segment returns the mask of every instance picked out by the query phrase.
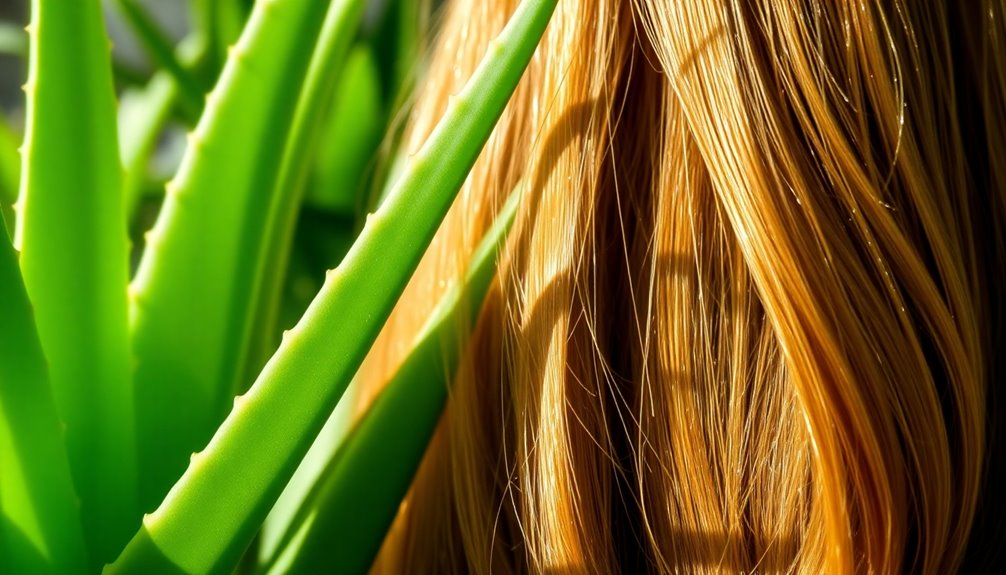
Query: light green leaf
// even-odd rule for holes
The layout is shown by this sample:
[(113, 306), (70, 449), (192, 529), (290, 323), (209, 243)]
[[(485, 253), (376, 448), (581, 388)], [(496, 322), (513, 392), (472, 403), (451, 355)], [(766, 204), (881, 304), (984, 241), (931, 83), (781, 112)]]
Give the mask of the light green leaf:
[(26, 127), (17, 236), (25, 285), (34, 307), (39, 336), (49, 364), (53, 392), (60, 415), (65, 422), (70, 463), (93, 562), (102, 562), (114, 558), (141, 520), (136, 501), (135, 434), (128, 337), (126, 288), (128, 281), (127, 238), (115, 119), (115, 103), (109, 49), (99, 0), (33, 0), (32, 9)]
[(264, 0), (257, 3), (239, 42), (235, 45), (190, 142), (176, 178), (168, 184), (165, 201), (155, 227), (147, 234), (147, 247), (132, 287), (132, 332), (135, 354), (141, 481), (141, 503), (146, 511), (154, 508), (184, 469), (189, 452), (202, 448), (226, 413), (227, 402), (245, 363), (256, 286), (254, 281), (265, 250), (263, 241), (276, 181), (299, 92), (328, 3), (298, 0)]
[(70, 574), (87, 572), (87, 558), (77, 501), (73, 488), (61, 427), (51, 393), (46, 366), (27, 295), (18, 268), (17, 256), (7, 237), (6, 225), (0, 217), (0, 313), (4, 319), (0, 323), (0, 521), (0, 573)]
[[(275, 333), (282, 286), (286, 273), (298, 213), (323, 134), (325, 116), (329, 111), (340, 80), (352, 39), (366, 4), (363, 0), (336, 0), (327, 14), (297, 108), (287, 145), (262, 240), (265, 250), (255, 277), (249, 280), (259, 288), (254, 300), (258, 337), (248, 343), (254, 347), (249, 356), (248, 375), (235, 391), (243, 391), (275, 349), (279, 334)], [(340, 147), (359, 149), (366, 144), (357, 140), (345, 140)], [(345, 151), (344, 156), (351, 156), (353, 152)]]
[(350, 432), (319, 478), (284, 537), (285, 548), (271, 573), (367, 573), (409, 487), (442, 412), (464, 337), (473, 325), (496, 270), (497, 253), (513, 221), (520, 194), (516, 192), (507, 203), (475, 252), (463, 284), (453, 286), (441, 300), (407, 358), (364, 416)]

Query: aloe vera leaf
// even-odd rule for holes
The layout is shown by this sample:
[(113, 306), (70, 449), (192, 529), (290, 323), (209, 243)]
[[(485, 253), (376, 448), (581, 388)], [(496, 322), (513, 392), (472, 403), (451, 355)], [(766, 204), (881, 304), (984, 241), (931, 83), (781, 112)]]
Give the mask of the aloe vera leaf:
[[(284, 539), (290, 543), (291, 564), (272, 573), (317, 573), (322, 572), (365, 573), (371, 565), (409, 487), (442, 412), (451, 378), (456, 367), (464, 336), (472, 327), (495, 272), (498, 247), (502, 244), (513, 221), (520, 192), (511, 197), (473, 255), (464, 284), (453, 286), (441, 300), (408, 356), (377, 399), (343, 442), (302, 507)], [(304, 521), (310, 518), (310, 526), (296, 539)]]
[(264, 252), (263, 234), (297, 98), (328, 2), (295, 0), (265, 0), (257, 3), (241, 38), (234, 48), (191, 139), (175, 179), (166, 186), (166, 198), (154, 228), (147, 234), (147, 246), (131, 288), (131, 325), (135, 354), (140, 460), (141, 504), (145, 510), (153, 509), (184, 469), (189, 453), (203, 447), (226, 412), (228, 399), (245, 360), (254, 291), (253, 280)]
[[(253, 299), (258, 338), (247, 343), (255, 348), (250, 351), (248, 371), (251, 375), (238, 383), (238, 391), (243, 391), (274, 350), (275, 320), (298, 212), (321, 138), (325, 115), (329, 110), (342, 74), (353, 36), (366, 5), (365, 0), (335, 0), (326, 16), (297, 107), (279, 175), (276, 181), (276, 190), (262, 239), (266, 251), (252, 280), (254, 286), (261, 286)], [(353, 148), (358, 147), (361, 142), (353, 142)]]
[(27, 104), (17, 243), (21, 249), (20, 263), (27, 291), (34, 306), (40, 340), (49, 362), (52, 390), (59, 413), (67, 426), (66, 437), (73, 480), (81, 500), (81, 514), (93, 562), (114, 558), (140, 521), (136, 503), (135, 437), (127, 317), (128, 248), (116, 129), (116, 108), (107, 38), (99, 0), (33, 0), (32, 6)]
[[(347, 434), (353, 420), (358, 387), (355, 381), (347, 387), (341, 399), (280, 495), (264, 521), (258, 536), (259, 547), (256, 556), (256, 565), (268, 565), (286, 545), (287, 534), (305, 500), (320, 476), (325, 470), (330, 459)], [(261, 567), (253, 572), (262, 572)]]
[[(258, 348), (253, 350), (250, 371), (256, 374), (280, 342), (280, 325), (291, 326), (299, 319), (317, 288), (311, 289), (310, 295), (298, 309), (287, 311), (297, 302), (285, 297), (285, 287), (299, 281), (296, 263), (289, 260), (297, 257), (297, 248), (304, 248), (304, 236), (311, 236), (310, 230), (317, 227), (310, 216), (319, 212), (323, 215), (338, 214), (343, 218), (326, 217), (327, 223), (321, 231), (327, 235), (341, 231), (350, 235), (346, 246), (324, 247), (325, 242), (311, 241), (311, 251), (319, 249), (328, 256), (323, 270), (337, 265), (352, 241), (353, 227), (358, 202), (356, 197), (384, 124), (384, 115), (381, 109), (379, 74), (371, 47), (361, 43), (352, 48), (341, 75), (329, 115), (325, 122), (311, 182), (306, 191), (305, 204), (310, 211), (299, 210), (296, 234), (293, 229), (280, 233), (273, 252), (276, 262), (265, 282), (256, 337)], [(351, 385), (267, 517), (260, 534), (260, 558), (272, 557), (283, 534), (304, 498), (345, 434), (352, 416), (353, 405), (345, 398), (354, 390)], [(354, 146), (346, 146), (345, 142), (355, 142)]]
[(77, 500), (73, 488), (65, 446), (50, 388), (45, 359), (38, 337), (31, 308), (18, 267), (17, 257), (7, 237), (6, 225), (0, 217), (0, 303), (3, 320), (0, 324), (0, 514), (4, 518), (0, 530), (0, 573), (86, 573), (88, 564)]
[(369, 219), (344, 261), (332, 272), (300, 322), (289, 332), (246, 396), (235, 398), (234, 407), (203, 452), (192, 454), (190, 465), (155, 512), (144, 517), (143, 526), (116, 562), (106, 570), (110, 573), (150, 573), (169, 572), (222, 573), (231, 570), (328, 417), (393, 307), (508, 101), (534, 51), (556, 5), (556, 0), (523, 0), (501, 35), (491, 43), (487, 55), (413, 160), (396, 190)]
[(197, 119), (201, 113), (204, 101), (204, 90), (196, 79), (175, 55), (174, 48), (153, 19), (136, 0), (116, 0), (116, 4), (136, 35), (150, 59), (173, 77), (177, 85), (181, 102), (187, 116)]

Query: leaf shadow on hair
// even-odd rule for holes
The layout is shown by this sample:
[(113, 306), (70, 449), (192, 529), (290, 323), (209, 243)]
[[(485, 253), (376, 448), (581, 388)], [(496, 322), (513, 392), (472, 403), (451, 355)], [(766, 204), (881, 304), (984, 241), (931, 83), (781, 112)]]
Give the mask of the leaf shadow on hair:
[[(606, 535), (616, 541), (615, 560), (627, 573), (654, 569), (643, 525), (634, 460), (639, 456), (632, 450), (639, 428), (634, 406), (643, 390), (629, 378), (619, 377), (617, 365), (629, 363), (628, 358), (601, 358), (615, 366), (614, 374), (594, 375), (595, 389), (588, 388), (570, 364), (596, 362), (589, 352), (572, 347), (567, 350), (562, 378), (566, 433), (580, 441), (591, 443), (611, 462), (612, 490), (606, 497), (581, 499), (588, 507), (586, 512), (598, 518), (611, 531)], [(526, 379), (542, 386), (548, 364), (539, 344), (549, 345), (557, 322), (568, 321), (565, 336), (568, 343), (575, 330), (586, 329), (575, 313), (590, 310), (596, 314), (594, 295), (575, 275), (583, 272), (582, 266), (572, 263), (547, 279), (547, 284), (538, 290), (522, 323), (511, 336), (515, 338), (508, 346), (523, 345), (537, 360), (524, 365)], [(583, 137), (587, 126), (608, 111), (593, 99), (566, 108), (545, 138), (537, 155), (539, 162), (526, 194), (524, 212), (511, 244), (516, 247), (510, 269), (511, 281), (527, 282), (529, 255), (533, 253), (532, 238), (546, 193), (556, 193), (546, 184), (566, 150)], [(800, 547), (799, 538), (786, 533), (775, 537), (760, 558), (728, 553), (727, 549), (751, 549), (751, 542), (744, 533), (702, 532), (681, 528), (674, 531), (673, 537), (694, 542), (694, 548), (707, 550), (691, 567), (716, 567), (733, 571), (754, 570), (769, 573), (785, 571), (796, 557)], [(621, 221), (622, 247), (608, 229), (608, 238), (616, 243), (599, 244), (586, 258), (596, 260), (585, 266), (601, 276), (635, 275), (639, 270), (631, 270), (621, 250), (632, 244)], [(511, 509), (509, 540), (520, 542), (524, 532), (520, 515), (519, 488), (512, 482), (517, 466), (530, 466), (535, 444), (525, 455), (526, 461), (509, 460), (505, 474), (504, 506)], [(692, 273), (693, 262), (681, 254), (657, 254), (653, 269), (659, 281), (671, 281), (679, 275)], [(722, 25), (702, 40), (678, 68), (681, 76), (700, 64), (703, 53), (726, 36)], [(609, 316), (634, 313), (629, 306), (605, 311), (607, 325), (594, 325), (595, 335), (612, 340), (639, 335), (618, 330)], [(610, 404), (601, 407), (604, 429), (590, 428), (577, 412), (577, 399)], [(596, 218), (612, 221), (612, 206), (597, 203), (599, 198), (591, 198), (595, 205), (585, 204), (580, 209), (594, 210)], [(622, 301), (633, 293), (619, 279), (612, 284), (616, 289), (600, 291)], [(582, 572), (585, 565), (544, 568), (547, 573)], [(532, 391), (533, 410), (543, 409), (541, 388)], [(572, 449), (570, 457), (574, 459), (585, 450)], [(629, 228), (636, 225), (629, 205)], [(659, 380), (681, 379), (665, 373)], [(577, 237), (577, 250), (587, 243)], [(593, 550), (585, 547), (586, 558), (590, 559)], [(495, 530), (496, 537), (508, 538)], [(587, 263), (581, 255), (578, 263)], [(606, 349), (620, 349), (617, 344)], [(576, 460), (570, 465), (578, 470)]]
[[(606, 535), (615, 541), (618, 567), (626, 572), (645, 572), (655, 569), (642, 520), (638, 477), (634, 466), (639, 454), (634, 451), (639, 425), (631, 405), (644, 391), (634, 387), (637, 382), (623, 381), (617, 376), (596, 379), (605, 388), (586, 388), (584, 375), (576, 375), (578, 362), (591, 361), (578, 356), (583, 350), (569, 349), (561, 383), (563, 391), (566, 433), (572, 443), (590, 442), (610, 461), (611, 491), (606, 497), (581, 498), (582, 509), (607, 522), (609, 531)], [(692, 555), (689, 564), (671, 563), (681, 568), (710, 567), (736, 572), (785, 573), (796, 559), (800, 548), (799, 538), (791, 534), (777, 534), (759, 556), (752, 556), (751, 540), (744, 533), (710, 532), (678, 527), (672, 529), (672, 538), (689, 542), (688, 546), (704, 553), (699, 556)], [(528, 319), (517, 337), (526, 342), (530, 334), (547, 334), (563, 321), (566, 313), (580, 297), (568, 269), (557, 274), (536, 298)], [(591, 400), (608, 403), (605, 430), (589, 429), (576, 404)], [(658, 260), (657, 269), (665, 280), (683, 272), (688, 263), (684, 257), (666, 256)], [(542, 359), (529, 365), (528, 381), (543, 383), (547, 362)], [(585, 565), (546, 568), (544, 572), (558, 575), (584, 572)], [(582, 469), (575, 460), (586, 450), (569, 449), (573, 469)], [(664, 374), (650, 384), (660, 385), (679, 378)], [(567, 339), (580, 327), (572, 318), (568, 323)], [(540, 388), (534, 391), (538, 409), (542, 409), (543, 394)], [(522, 507), (517, 499), (506, 504), (513, 510)], [(608, 501), (608, 506), (589, 509), (590, 505)], [(512, 489), (508, 489), (505, 497), (516, 497)], [(532, 461), (522, 461), (518, 465), (531, 466)], [(622, 334), (608, 333), (608, 337), (617, 338)], [(549, 433), (548, 429), (538, 429), (536, 433)], [(629, 389), (623, 389), (620, 383), (628, 383)], [(584, 549), (589, 559), (592, 549)], [(742, 552), (730, 553), (731, 548)], [(513, 476), (512, 468), (506, 474)]]

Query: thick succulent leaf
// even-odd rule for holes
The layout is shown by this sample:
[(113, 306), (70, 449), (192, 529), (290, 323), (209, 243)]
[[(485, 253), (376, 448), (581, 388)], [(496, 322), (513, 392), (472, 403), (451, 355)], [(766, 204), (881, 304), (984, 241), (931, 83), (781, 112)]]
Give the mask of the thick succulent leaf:
[(46, 366), (31, 309), (18, 267), (17, 257), (8, 238), (5, 224), (0, 217), (0, 315), (4, 318), (0, 323), (0, 521), (0, 573), (70, 574), (87, 572), (88, 563), (77, 501), (74, 492), (60, 423), (52, 397)]
[(465, 334), (471, 329), (496, 270), (497, 253), (514, 219), (519, 193), (514, 193), (474, 254), (464, 283), (453, 287), (441, 300), (407, 358), (364, 416), (352, 429), (315, 485), (284, 538), (286, 546), (271, 573), (367, 573), (409, 487), (442, 412)]
[[(281, 292), (298, 213), (323, 134), (324, 118), (329, 111), (344, 68), (352, 39), (366, 5), (365, 0), (335, 0), (326, 16), (317, 47), (311, 61), (304, 87), (295, 114), (266, 227), (261, 239), (266, 250), (252, 283), (262, 286), (255, 298), (255, 314), (258, 336), (252, 343), (248, 372), (250, 376), (237, 391), (241, 391), (251, 382), (275, 349), (275, 330)], [(355, 148), (363, 147), (365, 143), (358, 140), (345, 140)]]
[[(354, 223), (365, 173), (379, 141), (384, 124), (384, 115), (381, 109), (379, 75), (371, 46), (360, 42), (351, 50), (342, 73), (329, 116), (326, 120), (311, 183), (306, 190), (305, 205), (299, 212), (294, 240), (281, 251), (276, 251), (275, 277), (265, 278), (264, 292), (260, 310), (265, 316), (258, 319), (257, 350), (253, 350), (252, 368), (256, 374), (279, 345), (282, 326), (291, 327), (300, 317), (323, 280), (323, 272), (339, 263), (355, 237)], [(351, 385), (271, 510), (259, 535), (259, 557), (272, 557), (280, 540), (307, 494), (339, 444), (351, 421), (353, 409), (352, 400), (347, 400), (353, 389)], [(349, 238), (345, 246), (326, 246), (325, 242), (310, 238), (310, 250), (327, 253), (329, 262), (320, 268), (322, 276), (316, 283), (302, 280), (305, 236), (312, 237), (312, 229), (327, 235), (345, 233)], [(299, 301), (295, 296), (302, 291), (310, 294), (296, 312), (291, 309)], [(313, 221), (315, 215), (323, 215), (327, 220), (322, 229)], [(345, 146), (344, 142), (355, 142), (355, 146)]]
[(205, 450), (192, 456), (187, 470), (156, 511), (144, 518), (143, 526), (108, 573), (147, 573), (170, 572), (222, 573), (232, 569), (341, 396), (405, 286), (513, 92), (555, 8), (556, 0), (524, 0), (499, 38), (490, 43), (488, 54), (404, 173), (394, 193), (368, 220), (359, 238), (338, 268), (331, 271), (322, 289), (296, 327), (292, 329), (247, 394), (235, 400), (234, 407)]
[(26, 128), (23, 151), (18, 239), (25, 285), (35, 310), (39, 336), (48, 359), (53, 392), (59, 412), (65, 422), (71, 469), (81, 500), (83, 523), (94, 562), (114, 558), (141, 520), (136, 503), (135, 435), (127, 319), (128, 247), (116, 129), (116, 110), (109, 51), (99, 0), (33, 0), (32, 9)]
[(131, 291), (132, 332), (136, 361), (136, 388), (139, 432), (141, 504), (146, 511), (154, 508), (184, 469), (189, 452), (203, 447), (226, 412), (227, 403), (245, 362), (255, 293), (254, 281), (266, 248), (263, 243), (272, 197), (297, 99), (328, 2), (296, 0), (264, 0), (257, 3), (239, 42), (235, 45), (190, 142), (175, 179), (167, 185), (165, 202), (154, 228), (147, 234), (147, 246)]

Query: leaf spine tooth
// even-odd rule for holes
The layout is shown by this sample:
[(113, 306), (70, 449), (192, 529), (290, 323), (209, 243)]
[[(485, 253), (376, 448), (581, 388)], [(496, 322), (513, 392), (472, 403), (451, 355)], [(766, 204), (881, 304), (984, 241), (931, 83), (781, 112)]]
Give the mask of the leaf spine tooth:
[(189, 147), (193, 148), (198, 148), (203, 144), (204, 140), (203, 135), (200, 131), (200, 127), (198, 125), (196, 128), (186, 133), (186, 141)]
[(234, 396), (233, 400), (233, 404), (234, 410), (245, 404), (247, 400), (245, 394), (239, 394)]
[(495, 55), (501, 53), (503, 50), (503, 43), (498, 37), (494, 37), (489, 41), (488, 46), (488, 50), (491, 54)]
[(204, 455), (202, 451), (194, 451), (190, 456), (190, 466), (197, 465), (204, 459)]
[(30, 78), (20, 87), (26, 94), (31, 95), (35, 90), (35, 83), (34, 79)]
[(326, 270), (326, 281), (330, 281), (334, 282), (337, 278), (339, 273), (338, 269), (340, 268), (337, 267)]
[(24, 26), (24, 31), (29, 35), (33, 33), (35, 28), (33, 24), (29, 23), (28, 24)]
[(179, 190), (178, 185), (173, 177), (165, 183), (165, 194), (168, 196), (177, 196)]

